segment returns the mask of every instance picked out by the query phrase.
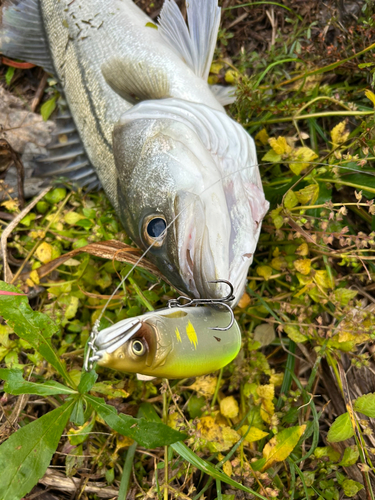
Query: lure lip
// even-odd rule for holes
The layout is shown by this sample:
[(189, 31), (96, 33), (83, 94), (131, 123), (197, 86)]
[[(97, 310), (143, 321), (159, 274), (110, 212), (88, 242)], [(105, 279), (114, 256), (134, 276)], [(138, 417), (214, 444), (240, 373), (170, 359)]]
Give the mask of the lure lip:
[(95, 355), (102, 358), (105, 353), (109, 354), (113, 352), (126, 342), (138, 332), (142, 326), (142, 322), (137, 318), (127, 318), (99, 332), (94, 344), (96, 351)]

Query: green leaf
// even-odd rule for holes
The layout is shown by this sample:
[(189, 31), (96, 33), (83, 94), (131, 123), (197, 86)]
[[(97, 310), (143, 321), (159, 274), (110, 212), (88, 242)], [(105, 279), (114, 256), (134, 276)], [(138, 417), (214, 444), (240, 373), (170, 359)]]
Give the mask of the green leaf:
[(47, 121), (54, 110), (55, 110), (56, 106), (57, 95), (54, 95), (54, 96), (42, 104), (40, 111), (42, 117), (44, 121)]
[(357, 446), (356, 446), (346, 448), (345, 449), (343, 457), (341, 461), (338, 465), (340, 465), (344, 467), (347, 467), (355, 464), (357, 461), (359, 457), (359, 452)]
[(375, 393), (369, 393), (358, 398), (354, 403), (354, 410), (359, 412), (371, 418), (375, 418)]
[(47, 381), (43, 383), (37, 383), (25, 381), (22, 375), (22, 371), (17, 369), (0, 369), (0, 378), (6, 381), (4, 388), (4, 392), (15, 395), (26, 394), (31, 394), (43, 396), (62, 394), (76, 394), (76, 391), (55, 381)]
[[(174, 451), (180, 455), (184, 459), (203, 472), (211, 476), (215, 479), (220, 480), (229, 485), (251, 494), (263, 500), (268, 500), (264, 496), (236, 481), (232, 479), (220, 470), (215, 467), (210, 463), (202, 459), (183, 443), (178, 442), (171, 445)], [(155, 422), (160, 422), (160, 418), (155, 411), (152, 405), (147, 403), (142, 403), (140, 406), (140, 411), (144, 416), (146, 418)]]
[(299, 201), (294, 191), (290, 190), (289, 190), (286, 195), (284, 201), (284, 206), (288, 209), (290, 209), (298, 205)]
[(18, 500), (28, 493), (44, 474), (57, 447), (72, 410), (74, 404), (70, 401), (20, 429), (9, 437), (0, 447), (0, 468), (1, 472), (0, 491), (0, 499), (5, 500)]
[(334, 291), (335, 299), (341, 304), (339, 305), (345, 306), (356, 296), (358, 292), (356, 290), (352, 290), (344, 288), (340, 288)]
[(85, 399), (108, 425), (117, 432), (123, 435), (130, 437), (146, 448), (155, 448), (161, 446), (170, 445), (180, 440), (186, 439), (186, 435), (175, 430), (161, 423), (151, 422), (144, 419), (136, 419), (128, 415), (122, 414), (119, 416), (115, 408), (105, 403), (104, 399), (87, 395)]
[(78, 390), (80, 394), (84, 394), (90, 391), (91, 387), (92, 388), (96, 381), (98, 376), (95, 370), (91, 370), (90, 372), (82, 371), (81, 378), (78, 386)]
[(354, 436), (354, 431), (348, 411), (338, 417), (333, 423), (328, 432), (327, 439), (330, 442), (338, 442), (346, 440)]
[(341, 485), (344, 491), (344, 494), (348, 497), (354, 497), (360, 490), (364, 488), (364, 486), (358, 482), (355, 481), (350, 479), (346, 479)]
[(262, 157), (262, 161), (267, 162), (276, 163), (280, 163), (282, 159), (282, 155), (278, 154), (272, 149), (271, 149)]
[[(364, 172), (359, 174), (352, 174), (344, 177), (346, 183), (347, 183), (358, 190), (362, 190), (363, 195), (367, 198), (371, 199), (375, 197), (375, 178), (371, 174), (367, 175)], [(369, 188), (369, 192), (367, 189), (365, 188)], [(333, 182), (334, 184), (334, 179)]]
[(5, 77), (6, 83), (9, 87), (10, 85), (15, 72), (16, 67), (9, 66), (6, 72)]
[[(25, 340), (41, 354), (56, 370), (67, 382), (72, 383), (65, 366), (58, 355), (53, 348), (50, 340), (51, 336), (59, 331), (55, 323), (47, 316), (41, 313), (32, 310), (29, 304), (26, 296), (12, 296), (0, 295), (0, 305), (1, 315), (14, 330), (19, 337)], [(18, 292), (17, 288), (4, 282), (0, 281), (0, 290), (7, 291)]]
[(74, 424), (81, 426), (84, 424), (85, 420), (84, 415), (83, 402), (81, 396), (80, 398), (76, 400), (70, 417), (70, 421)]
[[(68, 436), (70, 444), (74, 446), (78, 445), (86, 441), (96, 422), (95, 418), (95, 414), (94, 412), (90, 419), (82, 425), (77, 429), (70, 429), (68, 432)], [(71, 419), (72, 421), (72, 416)]]

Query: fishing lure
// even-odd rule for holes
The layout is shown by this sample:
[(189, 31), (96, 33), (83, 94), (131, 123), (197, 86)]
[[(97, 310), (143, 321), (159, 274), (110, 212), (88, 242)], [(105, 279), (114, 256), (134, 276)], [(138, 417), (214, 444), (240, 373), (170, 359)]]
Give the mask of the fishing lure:
[[(85, 361), (85, 368), (89, 369), (93, 363), (123, 372), (136, 373), (139, 379), (146, 380), (158, 377), (173, 379), (195, 377), (210, 373), (224, 367), (236, 357), (241, 347), (241, 335), (239, 326), (228, 303), (234, 299), (231, 292), (226, 298), (213, 300), (187, 299), (186, 297), (170, 300), (168, 308), (123, 320), (95, 334), (89, 343), (89, 347)], [(225, 310), (214, 309), (219, 306), (227, 306)], [(201, 304), (211, 304), (211, 307), (205, 307)], [(186, 298), (188, 303), (182, 304)]]

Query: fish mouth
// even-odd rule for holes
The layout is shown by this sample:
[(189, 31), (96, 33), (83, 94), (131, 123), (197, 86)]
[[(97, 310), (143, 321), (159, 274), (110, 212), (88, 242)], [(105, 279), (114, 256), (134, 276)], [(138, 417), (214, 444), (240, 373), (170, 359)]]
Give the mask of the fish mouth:
[(184, 212), (184, 216), (176, 219), (176, 232), (178, 247), (180, 274), (187, 292), (196, 298), (209, 299), (219, 299), (228, 295), (227, 285), (223, 283), (212, 283), (217, 280), (229, 280), (229, 246), (231, 226), (225, 203), (220, 203), (216, 200), (217, 211), (212, 210), (201, 196), (186, 192), (179, 195), (175, 202), (176, 213)]
[(114, 352), (137, 333), (142, 328), (142, 321), (137, 318), (127, 318), (99, 332), (97, 337), (94, 342), (93, 347), (95, 359), (100, 365), (100, 360), (102, 360), (105, 354), (110, 354)]

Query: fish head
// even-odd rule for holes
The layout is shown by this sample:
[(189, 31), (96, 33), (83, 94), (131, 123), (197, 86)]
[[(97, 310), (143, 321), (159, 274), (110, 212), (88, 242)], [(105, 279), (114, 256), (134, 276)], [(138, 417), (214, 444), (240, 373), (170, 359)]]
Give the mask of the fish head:
[(163, 365), (173, 347), (171, 339), (160, 326), (158, 320), (157, 315), (151, 314), (140, 317), (136, 318), (129, 318), (121, 321), (110, 327), (100, 331), (95, 343), (96, 355), (100, 366), (108, 367), (122, 372), (133, 373), (139, 373), (152, 376), (158, 367)]
[(206, 298), (220, 298), (227, 295), (228, 291), (221, 283), (209, 283), (215, 280), (228, 278), (229, 268), (229, 253), (228, 246), (231, 228), (220, 176), (210, 155), (194, 132), (179, 122), (167, 119), (158, 120), (136, 120), (117, 125), (114, 132), (114, 151), (118, 173), (118, 195), (121, 219), (128, 234), (143, 251), (148, 250), (147, 258), (155, 264), (174, 287), (190, 296)]
[[(237, 171), (241, 171), (241, 163), (236, 162), (236, 156), (242, 147), (248, 148), (246, 141), (251, 139), (241, 127), (224, 114), (202, 105), (171, 99), (159, 101), (146, 101), (138, 104), (124, 114), (114, 129), (113, 145), (117, 174), (117, 192), (119, 215), (128, 234), (142, 250), (148, 251), (147, 256), (160, 270), (174, 287), (192, 297), (219, 299), (228, 295), (228, 286), (214, 281), (227, 280), (233, 284), (236, 301), (240, 299), (246, 280), (247, 273), (260, 231), (260, 220), (269, 206), (264, 199), (257, 164), (252, 167), (254, 180), (239, 176)], [(230, 152), (232, 138), (239, 151)], [(256, 191), (249, 202), (248, 187)], [(233, 177), (230, 169), (236, 172), (237, 178)], [(248, 152), (244, 163), (249, 163)]]

